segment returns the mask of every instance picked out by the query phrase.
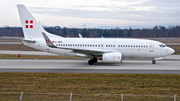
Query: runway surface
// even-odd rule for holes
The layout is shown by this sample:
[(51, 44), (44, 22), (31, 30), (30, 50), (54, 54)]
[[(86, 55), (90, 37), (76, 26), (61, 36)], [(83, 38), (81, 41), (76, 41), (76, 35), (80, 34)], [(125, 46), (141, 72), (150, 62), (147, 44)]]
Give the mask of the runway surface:
[[(169, 56), (171, 57), (164, 59), (166, 60), (158, 61), (155, 65), (151, 63), (151, 60), (123, 60), (123, 63), (118, 64), (104, 63), (100, 61), (97, 64), (93, 65), (88, 65), (87, 62), (89, 60), (83, 59), (84, 60), (79, 59), (77, 60), (69, 59), (71, 60), (57, 59), (0, 59), (0, 72), (31, 72), (50, 73), (133, 73), (152, 74), (180, 74), (180, 62), (179, 55), (175, 56)], [(175, 57), (177, 58), (172, 59), (170, 58)]]

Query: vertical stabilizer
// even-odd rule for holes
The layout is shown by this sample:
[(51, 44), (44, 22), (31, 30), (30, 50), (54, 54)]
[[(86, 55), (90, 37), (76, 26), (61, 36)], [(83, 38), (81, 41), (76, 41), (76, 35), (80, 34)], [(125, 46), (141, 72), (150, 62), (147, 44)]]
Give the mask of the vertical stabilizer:
[(46, 32), (46, 33), (46, 34), (51, 35), (49, 34), (48, 33), (48, 32), (45, 31), (42, 27), (36, 20), (28, 10), (23, 4), (18, 4), (17, 6), (21, 22), (23, 31), (24, 33), (24, 37), (27, 39), (42, 38), (43, 38), (42, 33), (42, 32)]

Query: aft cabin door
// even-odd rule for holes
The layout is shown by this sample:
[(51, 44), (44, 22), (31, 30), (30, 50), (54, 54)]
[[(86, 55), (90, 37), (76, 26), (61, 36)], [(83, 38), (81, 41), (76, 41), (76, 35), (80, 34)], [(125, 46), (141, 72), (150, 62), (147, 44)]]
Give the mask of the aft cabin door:
[(154, 45), (155, 44), (151, 43), (149, 45), (149, 50), (150, 52), (154, 52)]
[(46, 46), (46, 50), (49, 51), (50, 49), (50, 47), (48, 46)]

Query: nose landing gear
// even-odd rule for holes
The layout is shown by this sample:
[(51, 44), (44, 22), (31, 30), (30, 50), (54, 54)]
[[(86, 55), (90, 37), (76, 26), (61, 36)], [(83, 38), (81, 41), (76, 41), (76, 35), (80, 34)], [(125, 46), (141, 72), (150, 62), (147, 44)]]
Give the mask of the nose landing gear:
[(152, 62), (152, 64), (156, 64), (156, 60), (153, 59)]

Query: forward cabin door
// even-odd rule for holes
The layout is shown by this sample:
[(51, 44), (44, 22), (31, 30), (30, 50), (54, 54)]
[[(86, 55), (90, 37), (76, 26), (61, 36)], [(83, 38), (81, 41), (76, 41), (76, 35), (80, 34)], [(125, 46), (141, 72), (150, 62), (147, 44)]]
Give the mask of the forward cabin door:
[(149, 50), (150, 52), (154, 52), (154, 44), (153, 43), (149, 43)]

